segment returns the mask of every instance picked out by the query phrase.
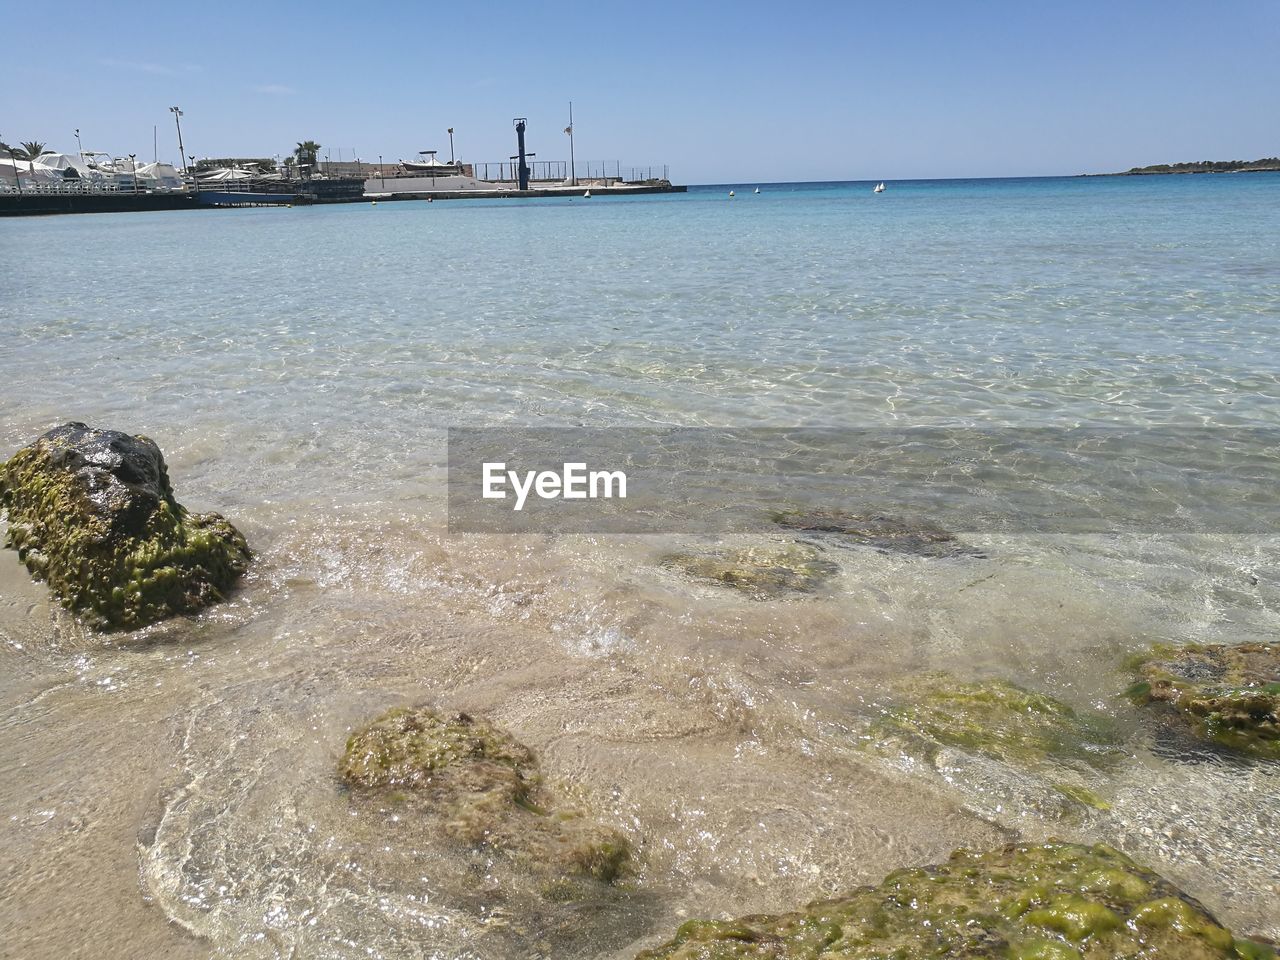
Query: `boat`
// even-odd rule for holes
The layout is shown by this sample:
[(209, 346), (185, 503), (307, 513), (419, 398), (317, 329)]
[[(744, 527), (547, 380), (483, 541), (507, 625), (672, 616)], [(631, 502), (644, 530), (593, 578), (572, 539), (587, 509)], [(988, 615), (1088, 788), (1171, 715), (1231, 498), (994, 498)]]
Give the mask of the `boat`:
[(886, 188), (884, 183), (880, 182), (874, 187), (873, 192), (877, 194), (884, 192)]
[(400, 165), (406, 172), (441, 176), (462, 175), (462, 163), (454, 162), (448, 163), (442, 162), (424, 152), (425, 160), (411, 161), (400, 160)]

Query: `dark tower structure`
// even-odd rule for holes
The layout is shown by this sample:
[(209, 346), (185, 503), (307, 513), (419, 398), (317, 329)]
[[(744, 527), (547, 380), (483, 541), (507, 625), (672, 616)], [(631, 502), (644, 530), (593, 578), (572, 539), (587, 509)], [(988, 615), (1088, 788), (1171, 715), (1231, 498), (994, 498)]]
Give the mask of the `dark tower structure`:
[(526, 118), (516, 118), (514, 122), (517, 135), (518, 155), (518, 167), (517, 172), (519, 190), (528, 190), (530, 171), (526, 161), (525, 131), (527, 122)]

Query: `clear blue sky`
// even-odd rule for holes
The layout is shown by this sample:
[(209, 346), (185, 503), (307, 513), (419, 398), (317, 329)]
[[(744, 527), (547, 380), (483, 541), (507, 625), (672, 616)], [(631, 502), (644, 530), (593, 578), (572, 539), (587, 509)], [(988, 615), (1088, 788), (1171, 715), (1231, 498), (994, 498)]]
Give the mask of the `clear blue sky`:
[(33, 6), (6, 0), (6, 79), (0, 99), (0, 138), (10, 142), (36, 139), (73, 153), (78, 126), (86, 149), (152, 157), (152, 125), (159, 125), (160, 158), (177, 159), (170, 104), (183, 107), (187, 152), (199, 155), (284, 155), (298, 139), (317, 139), (332, 156), (397, 159), (431, 147), (448, 154), (447, 126), (455, 126), (458, 152), (466, 160), (499, 160), (514, 153), (513, 116), (530, 118), (530, 146), (541, 159), (567, 158), (567, 101), (574, 100), (578, 159), (669, 164), (677, 182), (702, 182), (1072, 174), (1178, 160), (1255, 158), (1280, 154), (1280, 0), (1055, 2), (967, 2), (723, 3), (581, 0), (550, 4), (491, 2), (440, 3), (434, 15), (421, 3), (176, 3), (115, 5), (67, 0)]

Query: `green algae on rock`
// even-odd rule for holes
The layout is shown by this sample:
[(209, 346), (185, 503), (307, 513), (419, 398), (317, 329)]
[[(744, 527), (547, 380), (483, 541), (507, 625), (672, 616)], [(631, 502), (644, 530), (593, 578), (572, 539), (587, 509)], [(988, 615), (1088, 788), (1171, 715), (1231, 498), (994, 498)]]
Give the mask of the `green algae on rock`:
[(6, 546), (13, 547), (34, 577), (45, 580), (62, 603), (97, 628), (132, 629), (219, 602), (247, 567), (251, 555), (242, 535), (219, 514), (191, 514), (175, 500), (162, 454), (151, 439), (69, 423), (47, 432), (0, 466), (0, 502), (9, 516)]
[(1270, 644), (1158, 646), (1134, 658), (1132, 664), (1140, 679), (1127, 691), (1138, 704), (1160, 704), (1173, 711), (1196, 736), (1243, 755), (1260, 758), (1280, 759), (1280, 645)]
[(1121, 957), (1195, 960), (1275, 958), (1271, 948), (1233, 938), (1204, 908), (1161, 877), (1108, 846), (1091, 847), (1053, 842), (1042, 845), (1013, 845), (985, 854), (959, 850), (943, 865), (894, 871), (880, 883), (782, 915), (750, 916), (731, 921), (690, 921), (681, 926), (671, 942), (641, 953), (637, 960), (939, 960), (943, 958), (1003, 958), (1007, 960), (1113, 960)]
[(874, 734), (900, 736), (924, 744), (926, 751), (943, 745), (981, 753), (1014, 766), (1033, 767), (1050, 761), (1072, 764), (1081, 762), (1097, 768), (1116, 758), (1118, 738), (1104, 717), (1079, 713), (1051, 696), (1032, 692), (1004, 680), (963, 681), (946, 674), (928, 674), (913, 678), (899, 686), (897, 702), (884, 712), (873, 727)]
[(575, 899), (581, 881), (589, 878), (609, 885), (623, 877), (631, 857), (631, 846), (621, 833), (593, 822), (575, 810), (552, 810), (532, 751), (498, 728), (461, 712), (450, 719), (426, 707), (392, 709), (350, 736), (338, 768), (341, 779), (361, 793), (379, 795), (402, 804), (415, 805), (442, 818), (444, 832), (467, 844), (497, 850), (549, 876), (543, 890), (548, 899)]
[(731, 587), (758, 599), (776, 598), (793, 593), (812, 593), (840, 571), (838, 565), (824, 557), (817, 548), (804, 544), (792, 544), (784, 546), (758, 546), (719, 550), (701, 554), (677, 553), (666, 556), (660, 561), (662, 566), (679, 571), (690, 577)]
[(871, 513), (861, 514), (835, 509), (786, 510), (773, 514), (773, 521), (784, 528), (810, 532), (836, 534), (853, 542), (885, 552), (904, 553), (927, 558), (966, 557), (984, 558), (985, 554), (957, 539), (955, 535), (930, 521), (916, 521), (894, 516)]

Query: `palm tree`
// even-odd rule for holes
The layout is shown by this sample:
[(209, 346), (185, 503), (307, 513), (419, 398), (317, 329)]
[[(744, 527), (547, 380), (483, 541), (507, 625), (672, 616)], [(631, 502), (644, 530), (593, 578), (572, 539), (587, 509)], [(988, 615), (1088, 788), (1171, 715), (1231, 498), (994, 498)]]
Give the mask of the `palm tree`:
[(300, 166), (305, 168), (303, 175), (308, 177), (314, 172), (318, 159), (318, 155), (321, 145), (314, 141), (308, 140), (298, 143), (294, 153)]

